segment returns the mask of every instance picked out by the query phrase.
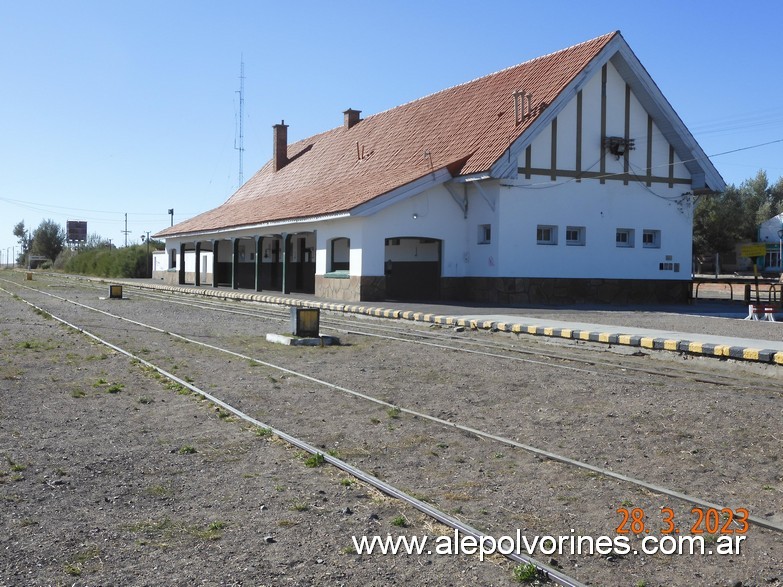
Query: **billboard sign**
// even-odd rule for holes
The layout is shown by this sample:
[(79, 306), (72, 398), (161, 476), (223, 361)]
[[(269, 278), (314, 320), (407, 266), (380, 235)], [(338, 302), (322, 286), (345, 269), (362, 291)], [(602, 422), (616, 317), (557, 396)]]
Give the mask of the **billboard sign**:
[(67, 223), (67, 236), (66, 240), (69, 242), (87, 242), (87, 221), (68, 221)]

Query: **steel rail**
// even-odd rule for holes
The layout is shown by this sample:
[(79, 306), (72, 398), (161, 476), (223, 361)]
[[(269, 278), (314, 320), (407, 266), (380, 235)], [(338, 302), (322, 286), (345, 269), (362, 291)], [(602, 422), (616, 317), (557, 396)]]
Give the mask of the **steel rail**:
[[(549, 352), (545, 353), (528, 349), (517, 348), (476, 341), (459, 340), (459, 345), (468, 345), (566, 361), (649, 375), (665, 377), (671, 379), (685, 379), (696, 382), (725, 387), (737, 388), (743, 391), (749, 390), (748, 386), (743, 380), (723, 374), (717, 376), (713, 373), (708, 374), (695, 370), (685, 370), (668, 366), (667, 370), (653, 369), (596, 359), (575, 358), (573, 356)], [(220, 307), (222, 301), (232, 300), (228, 297), (204, 299), (196, 303), (173, 300), (177, 296), (176, 292), (160, 291), (139, 285), (127, 284), (139, 290), (140, 295), (153, 299), (166, 300), (176, 304), (241, 315), (256, 316), (286, 321), (286, 317), (278, 317), (274, 309), (265, 310), (257, 308), (250, 311), (242, 311)], [(328, 323), (347, 324), (348, 322), (334, 316), (322, 321), (326, 328), (340, 332), (427, 345), (464, 352), (480, 352), (458, 346), (438, 345), (434, 343), (376, 334), (355, 330), (356, 324), (351, 321), (352, 330), (328, 325)], [(546, 366), (551, 368), (603, 375), (608, 373), (599, 371), (499, 354), (487, 353), (492, 357)], [(414, 334), (393, 327), (364, 324), (367, 328), (384, 331), (389, 331), (413, 338), (447, 339), (454, 340), (453, 336), (418, 331)], [(755, 385), (751, 388), (755, 392), (783, 393), (783, 387), (762, 387)], [(610, 373), (609, 375), (622, 378), (627, 375)]]
[[(230, 404), (156, 365), (78, 326), (19, 296), (21, 301), (39, 311), (44, 312), (60, 323), (81, 333), (95, 341), (155, 371), (164, 377), (200, 395), (211, 402), (252, 425), (269, 431), (294, 447), (314, 455), (319, 455), (328, 463), (383, 492), (405, 503), (455, 530), (474, 538), (482, 547), (490, 536), (442, 511), (424, 502), (362, 470), (334, 456), (323, 453), (317, 448), (307, 442), (258, 420), (236, 408)], [(587, 585), (532, 557), (513, 552), (502, 556), (519, 563), (533, 565), (548, 578), (565, 587), (587, 587)], [(12, 296), (13, 294), (0, 286), (0, 290)], [(137, 325), (147, 326), (135, 321), (127, 320)], [(91, 309), (77, 302), (76, 305)], [(153, 327), (154, 330), (163, 331)]]
[[(460, 345), (469, 345), (526, 355), (530, 355), (612, 369), (622, 369), (623, 371), (663, 377), (670, 379), (685, 379), (696, 382), (725, 387), (731, 387), (746, 391), (750, 389), (744, 380), (726, 375), (705, 374), (701, 371), (673, 368), (668, 364), (666, 370), (646, 368), (622, 363), (586, 358), (577, 358), (559, 353), (543, 352), (482, 342), (459, 340)], [(259, 316), (284, 321), (288, 318), (277, 316), (274, 310), (255, 309), (248, 311), (223, 308), (218, 300), (201, 300), (196, 303), (172, 299), (178, 296), (174, 293), (153, 293), (144, 291), (139, 293), (143, 296), (192, 307), (249, 316)], [(357, 330), (355, 322), (351, 322), (349, 327), (328, 326), (330, 323), (348, 325), (348, 321), (333, 317), (321, 321), (329, 329), (350, 334), (389, 339), (416, 344), (420, 344), (471, 353), (483, 353), (481, 351), (455, 346), (402, 338)], [(607, 375), (605, 372), (566, 365), (560, 365), (550, 362), (485, 352), (488, 356), (550, 367), (592, 374)], [(389, 331), (412, 338), (445, 339), (455, 341), (456, 337), (419, 331), (412, 333), (388, 326), (364, 324), (363, 327), (383, 331)], [(755, 384), (752, 389), (755, 392), (766, 392), (783, 393), (783, 387), (761, 387)], [(628, 375), (625, 373), (609, 373), (608, 375), (622, 378)]]
[[(747, 384), (742, 380), (724, 375), (708, 375), (699, 371), (667, 368), (666, 370), (653, 369), (595, 359), (576, 358), (562, 354), (549, 352), (545, 353), (533, 350), (505, 346), (474, 341), (459, 340), (459, 345), (469, 345), (526, 355), (530, 355), (612, 369), (620, 369), (624, 371), (664, 377), (671, 379), (686, 379), (696, 382), (725, 387), (731, 387), (748, 390)], [(454, 346), (373, 333), (355, 329), (357, 325), (352, 321), (349, 327), (328, 326), (332, 323), (347, 325), (347, 321), (335, 317), (331, 317), (321, 321), (326, 329), (352, 334), (426, 345), (463, 352), (485, 354), (490, 357), (541, 365), (556, 369), (561, 369), (599, 375), (609, 375), (622, 378), (626, 377), (627, 373), (610, 373), (549, 362), (523, 358)], [(240, 310), (224, 308), (219, 300), (201, 300), (195, 303), (172, 299), (177, 297), (176, 293), (162, 292), (153, 293), (140, 286), (139, 295), (158, 300), (166, 300), (175, 304), (233, 314), (287, 321), (286, 317), (279, 317), (274, 309), (265, 310), (257, 308), (250, 310)], [(437, 335), (430, 332), (418, 331), (411, 333), (393, 327), (365, 324), (364, 327), (382, 331), (389, 331), (412, 338), (446, 339), (454, 341), (455, 337), (447, 335)], [(783, 393), (783, 387), (761, 387), (754, 385), (753, 392), (766, 392)]]
[[(397, 409), (401, 412), (486, 439), (531, 453), (544, 458), (589, 471), (681, 500), (699, 506), (719, 510), (728, 509), (728, 506), (709, 501), (630, 476), (620, 473), (491, 433), (397, 405), (374, 397), (300, 372), (227, 349), (121, 316), (46, 292), (22, 285), (23, 287), (79, 307), (177, 338), (177, 339), (262, 365), (343, 393), (369, 401), (385, 407)], [(756, 526), (783, 533), (783, 525), (750, 515), (745, 519)]]

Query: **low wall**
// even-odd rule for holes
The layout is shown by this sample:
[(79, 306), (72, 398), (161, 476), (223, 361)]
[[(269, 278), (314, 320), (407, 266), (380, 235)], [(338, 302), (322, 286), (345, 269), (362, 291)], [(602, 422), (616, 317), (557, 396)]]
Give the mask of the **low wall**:
[(587, 303), (612, 304), (643, 303), (686, 303), (690, 298), (691, 281), (653, 280), (592, 279), (558, 278), (488, 278), (466, 277), (464, 278), (441, 278), (441, 299), (446, 300), (454, 300), (506, 304), (564, 304)]
[(385, 299), (386, 293), (385, 276), (368, 276), (330, 277), (315, 275), (315, 295), (318, 297), (333, 300), (357, 302), (362, 301), (379, 301)]
[[(179, 271), (175, 269), (164, 271), (153, 271), (152, 277), (153, 279), (162, 281), (164, 284), (173, 286), (180, 285), (179, 280)], [(186, 272), (185, 277), (185, 284), (195, 284), (195, 272)], [(212, 285), (212, 275), (211, 273), (207, 275), (206, 281), (202, 281), (200, 285)]]
[(333, 300), (357, 302), (361, 301), (360, 290), (361, 278), (355, 276), (339, 277), (327, 277), (315, 275), (315, 295), (318, 297)]
[[(502, 278), (462, 277), (458, 278), (440, 278), (440, 301), (464, 301), (504, 305), (537, 304), (556, 305), (586, 303), (609, 304), (636, 304), (641, 303), (664, 304), (687, 303), (691, 298), (691, 281), (598, 279), (543, 278)], [(315, 295), (320, 298), (348, 302), (391, 300), (386, 291), (386, 278), (382, 276), (358, 276), (336, 277), (315, 276)], [(153, 278), (160, 279), (167, 285), (179, 285), (179, 273), (176, 269), (163, 272), (154, 272)], [(414, 299), (434, 301), (433, 294), (423, 287), (420, 295)], [(195, 275), (190, 272), (186, 274), (186, 283), (194, 283)], [(212, 285), (209, 279), (204, 285)]]

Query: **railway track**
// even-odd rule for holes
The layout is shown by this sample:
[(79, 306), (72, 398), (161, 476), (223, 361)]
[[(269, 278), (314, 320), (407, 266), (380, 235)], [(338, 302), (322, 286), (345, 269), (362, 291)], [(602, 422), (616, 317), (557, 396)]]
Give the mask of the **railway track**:
[[(123, 321), (131, 326), (121, 329), (126, 332), (133, 327), (156, 330), (159, 335), (173, 338), (188, 345), (196, 345), (209, 350), (231, 355), (237, 359), (255, 363), (305, 380), (309, 383), (374, 403), (388, 410), (398, 410), (416, 420), (429, 422), (444, 428), (477, 437), (515, 449), (522, 449), (539, 457), (555, 461), (572, 468), (576, 468), (620, 482), (638, 487), (650, 492), (704, 507), (722, 509), (722, 505), (709, 500), (704, 500), (655, 484), (648, 483), (603, 467), (593, 465), (471, 426), (460, 424), (456, 418), (444, 418), (406, 407), (398, 402), (391, 402), (367, 393), (357, 392), (343, 385), (332, 383), (269, 361), (175, 332), (170, 326), (162, 328), (97, 308), (47, 292), (38, 291), (48, 298), (92, 312), (101, 312), (104, 317)], [(354, 336), (379, 338), (392, 344), (421, 344), (426, 343), (429, 347), (452, 353), (459, 352), (459, 347), (443, 343), (440, 335), (427, 332), (380, 334), (363, 324), (358, 328), (337, 320), (335, 325), (330, 321), (330, 325)], [(494, 360), (502, 362), (519, 361), (518, 349), (481, 341), (481, 350), (474, 348), (472, 354), (478, 354), (485, 360)], [(243, 308), (239, 310), (222, 308), (221, 312), (229, 312), (243, 319), (262, 317), (267, 320), (284, 320), (278, 313), (265, 311), (257, 312)], [(235, 405), (249, 401), (246, 397), (237, 402), (210, 396), (212, 400), (233, 413), (248, 414)], [(749, 520), (756, 526), (779, 532), (782, 527), (768, 519), (750, 516)], [(565, 369), (589, 376), (606, 377), (605, 373), (597, 372), (594, 364), (587, 368), (570, 365)], [(563, 366), (551, 361), (535, 360), (529, 362), (543, 368), (563, 371)], [(200, 304), (189, 304), (194, 310), (219, 309)], [(191, 388), (196, 386), (170, 372), (165, 372)], [(118, 329), (102, 324), (89, 326), (113, 332)], [(711, 381), (710, 385), (737, 386), (737, 381), (717, 383)], [(42, 310), (54, 315), (56, 309), (42, 307)], [(567, 582), (573, 579), (566, 576), (561, 584), (579, 584)], [(80, 322), (87, 323), (91, 322), (80, 314)], [(169, 304), (173, 300), (166, 298), (157, 298)], [(619, 373), (617, 377), (629, 377), (629, 374)], [(579, 359), (581, 365), (589, 362), (585, 359)], [(560, 572), (549, 567), (546, 572)], [(152, 300), (156, 296), (147, 296)], [(601, 368), (608, 368), (605, 363)], [(206, 393), (200, 388), (199, 393)], [(26, 290), (32, 292), (34, 287)]]
[[(321, 319), (321, 327), (327, 331), (376, 337), (479, 354), (508, 360), (543, 364), (555, 369), (582, 371), (623, 378), (640, 375), (684, 380), (731, 388), (746, 392), (783, 394), (783, 384), (768, 378), (750, 381), (746, 374), (740, 376), (718, 371), (713, 360), (702, 368), (671, 361), (666, 363), (666, 367), (639, 365), (640, 358), (648, 356), (639, 350), (632, 352), (625, 346), (619, 354), (608, 353), (605, 344), (597, 347), (583, 341), (546, 340), (543, 344), (527, 335), (506, 334), (490, 340), (474, 340), (453, 333), (436, 325), (439, 331), (431, 327), (421, 328), (416, 325), (403, 325), (387, 319), (368, 317), (344, 317), (324, 310)], [(215, 298), (185, 301), (182, 294), (132, 287), (135, 295), (174, 304), (255, 318), (275, 320), (284, 325), (290, 322), (289, 309), (254, 302), (239, 302)], [(96, 292), (105, 289), (98, 285), (89, 284)], [(512, 343), (508, 342), (511, 337), (517, 339)]]

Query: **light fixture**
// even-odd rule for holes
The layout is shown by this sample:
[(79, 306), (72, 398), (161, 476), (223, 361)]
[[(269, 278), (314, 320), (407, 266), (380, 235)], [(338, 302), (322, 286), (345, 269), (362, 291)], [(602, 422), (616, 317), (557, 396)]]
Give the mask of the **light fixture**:
[(604, 148), (605, 148), (618, 159), (626, 154), (626, 152), (634, 149), (634, 139), (627, 139), (623, 137), (611, 136), (604, 138)]
[(412, 217), (414, 220), (418, 218), (418, 214), (413, 212)]

